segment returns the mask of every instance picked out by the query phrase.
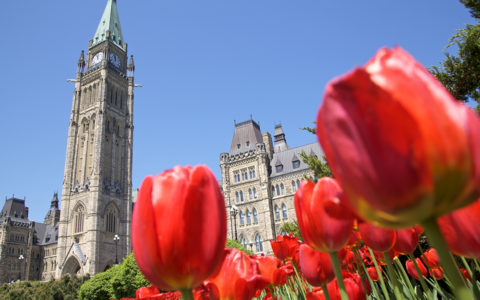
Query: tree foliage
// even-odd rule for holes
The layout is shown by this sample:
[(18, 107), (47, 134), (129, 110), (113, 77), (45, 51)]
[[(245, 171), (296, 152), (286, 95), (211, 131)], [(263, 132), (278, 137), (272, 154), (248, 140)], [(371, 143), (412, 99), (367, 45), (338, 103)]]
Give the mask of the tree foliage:
[(25, 300), (69, 300), (78, 299), (77, 294), (80, 287), (85, 281), (89, 279), (89, 276), (79, 278), (66, 276), (59, 280), (51, 280), (47, 282), (33, 281), (25, 281), (8, 284), (4, 284), (0, 286), (0, 299)]
[(298, 223), (296, 220), (292, 222), (287, 222), (282, 225), (280, 229), (280, 232), (291, 233), (300, 240), (303, 241), (303, 239), (300, 232), (298, 224)]
[(247, 254), (251, 255), (255, 254), (253, 252), (247, 249), (241, 244), (238, 241), (230, 239), (227, 239), (225, 248), (235, 248), (244, 252)]
[(460, 0), (469, 10), (472, 16), (477, 19), (477, 24), (467, 24), (464, 29), (460, 29), (451, 37), (447, 48), (454, 45), (458, 47), (457, 55), (446, 53), (446, 58), (441, 62), (439, 67), (434, 66), (429, 69), (445, 86), (455, 98), (462, 101), (466, 101), (470, 99), (477, 101), (477, 111), (480, 110), (478, 103), (480, 103), (480, 10), (480, 2), (477, 0)]
[(94, 300), (99, 299), (107, 299), (134, 298), (137, 289), (144, 286), (149, 286), (150, 284), (143, 276), (136, 263), (133, 253), (127, 255), (122, 263), (111, 268), (106, 271), (96, 275), (84, 283), (80, 288), (78, 295), (80, 299), (90, 299)]

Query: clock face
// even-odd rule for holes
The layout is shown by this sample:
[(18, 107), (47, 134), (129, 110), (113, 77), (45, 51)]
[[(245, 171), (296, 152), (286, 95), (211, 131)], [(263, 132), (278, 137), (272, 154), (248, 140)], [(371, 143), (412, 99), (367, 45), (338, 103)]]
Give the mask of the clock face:
[(97, 64), (101, 62), (102, 61), (104, 56), (103, 52), (100, 52), (96, 54), (93, 58), (91, 62), (91, 64), (92, 66)]
[(110, 63), (117, 68), (120, 68), (121, 66), (121, 62), (119, 57), (114, 53), (110, 53), (109, 58)]

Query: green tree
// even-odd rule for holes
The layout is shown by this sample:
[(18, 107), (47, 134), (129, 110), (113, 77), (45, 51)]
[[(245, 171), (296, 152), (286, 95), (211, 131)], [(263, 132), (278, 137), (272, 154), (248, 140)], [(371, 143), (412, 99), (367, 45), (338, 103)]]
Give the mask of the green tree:
[(298, 223), (296, 220), (292, 222), (287, 222), (282, 225), (280, 229), (280, 232), (292, 233), (295, 237), (299, 238), (299, 240), (303, 241), (303, 239), (300, 232), (298, 224)]
[[(325, 156), (322, 156), (322, 158), (318, 158), (315, 154), (308, 154), (305, 152), (301, 152), (300, 155), (304, 163), (308, 164), (310, 169), (314, 172), (316, 178), (329, 177), (333, 177), (333, 175), (330, 168), (328, 164)], [(316, 135), (316, 129), (311, 127), (305, 127), (300, 129), (305, 130), (315, 135)]]
[(235, 248), (244, 252), (247, 254), (251, 255), (255, 254), (253, 252), (247, 249), (241, 245), (238, 241), (230, 239), (227, 238), (226, 243), (225, 249), (226, 248)]
[(451, 37), (447, 48), (456, 45), (458, 50), (456, 55), (447, 53), (445, 58), (440, 64), (440, 66), (434, 66), (429, 69), (445, 86), (455, 98), (462, 101), (466, 101), (473, 98), (477, 103), (477, 112), (480, 112), (480, 22), (480, 2), (477, 0), (459, 0), (464, 6), (470, 10), (471, 15), (477, 20), (476, 24), (467, 24), (464, 29), (460, 29)]

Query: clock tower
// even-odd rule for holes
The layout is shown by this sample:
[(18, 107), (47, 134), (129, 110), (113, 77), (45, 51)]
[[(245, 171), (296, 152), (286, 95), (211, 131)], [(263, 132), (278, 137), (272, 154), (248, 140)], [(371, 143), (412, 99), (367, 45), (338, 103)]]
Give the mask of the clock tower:
[(67, 274), (79, 275), (100, 273), (122, 259), (131, 250), (130, 239), (132, 172), (134, 65), (132, 55), (128, 61), (126, 44), (122, 34), (116, 0), (108, 0), (106, 7), (94, 36), (90, 41), (86, 56), (82, 50), (78, 63), (67, 142), (67, 147), (58, 234), (57, 263), (56, 278)]

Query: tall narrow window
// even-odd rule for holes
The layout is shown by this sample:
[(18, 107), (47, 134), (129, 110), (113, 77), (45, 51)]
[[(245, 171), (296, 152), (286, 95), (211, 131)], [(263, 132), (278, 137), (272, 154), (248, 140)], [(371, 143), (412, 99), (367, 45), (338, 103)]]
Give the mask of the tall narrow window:
[(294, 193), (296, 192), (297, 188), (295, 181), (292, 180), (291, 184), (292, 182), (292, 189)]
[(239, 193), (237, 192), (235, 192), (236, 200), (237, 204), (239, 201)]
[(108, 209), (107, 211), (105, 220), (106, 224), (106, 231), (110, 233), (115, 233), (116, 231), (116, 214), (114, 209), (112, 208)]
[(240, 201), (243, 202), (244, 202), (243, 193), (243, 191), (240, 191)]
[(254, 199), (257, 199), (257, 192), (256, 188), (253, 188)]
[(242, 235), (241, 234), (240, 240), (240, 244), (245, 248), (247, 248), (247, 243), (245, 237)]
[(257, 234), (255, 238), (256, 247), (256, 251), (259, 252), (263, 251), (263, 248), (262, 239), (260, 235), (261, 234)]
[(83, 206), (79, 205), (74, 212), (74, 233), (78, 233), (83, 232), (84, 221), (85, 213)]
[(276, 186), (276, 193), (278, 197), (280, 194), (280, 189), (278, 183)]
[(240, 211), (239, 215), (240, 221), (240, 225), (244, 225), (244, 215), (242, 211)]
[(284, 219), (288, 217), (287, 213), (287, 209), (285, 204), (282, 204), (282, 215)]
[(252, 200), (253, 198), (253, 194), (251, 189), (249, 189), (249, 200)]
[(275, 206), (275, 219), (278, 219), (276, 220), (280, 219), (280, 213), (279, 208), (276, 204)]
[(272, 184), (271, 190), (272, 192), (272, 196), (276, 195), (275, 194), (275, 188)]
[(257, 211), (254, 207), (253, 210), (253, 221), (254, 223), (258, 223), (258, 216)]
[(285, 189), (283, 183), (280, 185), (281, 190), (281, 194), (284, 195), (285, 193)]
[(247, 224), (251, 224), (251, 219), (250, 212), (248, 209), (246, 212), (246, 216)]
[(296, 182), (297, 184), (297, 188), (300, 188), (300, 181), (298, 178)]

